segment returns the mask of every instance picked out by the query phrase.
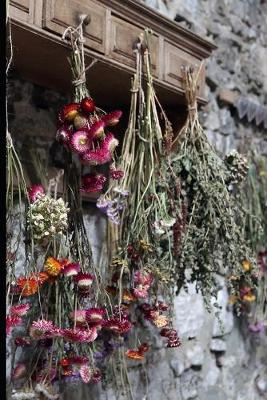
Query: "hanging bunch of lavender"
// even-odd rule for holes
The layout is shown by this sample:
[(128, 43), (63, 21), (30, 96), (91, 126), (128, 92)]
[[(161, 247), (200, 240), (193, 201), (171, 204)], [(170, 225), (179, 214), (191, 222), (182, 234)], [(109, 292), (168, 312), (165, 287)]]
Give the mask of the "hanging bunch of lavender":
[(230, 159), (225, 161), (221, 159), (209, 142), (199, 122), (198, 116), (196, 95), (198, 78), (198, 72), (191, 67), (185, 67), (183, 71), (183, 76), (188, 114), (186, 122), (177, 137), (177, 150), (171, 159), (169, 167), (169, 187), (177, 187), (176, 203), (181, 205), (177, 210), (176, 222), (174, 226), (174, 243), (176, 266), (173, 272), (176, 279), (177, 291), (188, 282), (196, 282), (196, 288), (200, 289), (208, 307), (211, 296), (216, 296), (218, 290), (216, 274), (229, 275), (228, 282), (232, 295), (239, 295), (240, 282), (252, 285), (250, 273), (246, 273), (242, 266), (242, 260), (248, 260), (253, 264), (252, 254), (244, 238), (242, 230), (242, 221), (244, 217), (244, 211), (236, 199), (232, 184), (244, 177), (244, 167), (241, 174), (234, 173), (234, 166)]

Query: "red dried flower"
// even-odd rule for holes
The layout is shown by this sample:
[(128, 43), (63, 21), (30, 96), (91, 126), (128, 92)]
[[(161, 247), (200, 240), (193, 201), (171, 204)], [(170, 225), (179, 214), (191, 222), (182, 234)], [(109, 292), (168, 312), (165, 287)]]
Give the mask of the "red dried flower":
[(17, 347), (29, 346), (31, 344), (30, 340), (22, 337), (17, 337), (14, 342)]
[(148, 351), (149, 349), (149, 345), (146, 343), (141, 344), (138, 348), (138, 351), (142, 354)]
[(110, 175), (111, 179), (115, 180), (119, 180), (124, 176), (124, 172), (121, 170), (117, 169), (112, 166), (110, 166), (109, 171), (110, 171)]
[(13, 328), (21, 324), (22, 322), (22, 318), (16, 315), (12, 316), (8, 315), (10, 316), (6, 316), (6, 334), (9, 335), (11, 334)]
[[(75, 276), (79, 273), (80, 269), (80, 264), (78, 263), (67, 263), (69, 264), (65, 264), (62, 270), (62, 272), (65, 276), (69, 277), (71, 276)], [(62, 266), (62, 263), (61, 264)]]
[(167, 347), (172, 348), (181, 346), (181, 342), (180, 342), (179, 338), (173, 338), (175, 339), (169, 338), (167, 343)]
[(77, 115), (80, 108), (80, 104), (78, 103), (71, 103), (66, 105), (62, 108), (62, 109), (59, 114), (59, 121), (62, 123), (66, 121), (73, 121), (76, 116)]
[(120, 119), (122, 115), (122, 111), (118, 110), (112, 112), (108, 114), (107, 114), (102, 117), (102, 121), (104, 121), (107, 126), (113, 126), (117, 124), (118, 124), (119, 120)]
[(72, 135), (72, 131), (70, 128), (63, 125), (64, 126), (59, 127), (56, 133), (56, 140), (61, 143), (64, 144), (69, 144)]
[(100, 370), (96, 370), (93, 372), (92, 381), (93, 383), (97, 383), (101, 381), (102, 377)]
[(78, 273), (74, 278), (75, 283), (77, 283), (77, 286), (81, 289), (85, 289), (89, 288), (92, 284), (94, 279), (94, 277), (92, 274), (88, 273)]
[(178, 337), (178, 334), (176, 330), (166, 327), (162, 329), (161, 328), (160, 334), (161, 336), (169, 338), (174, 338)]
[(92, 113), (95, 109), (95, 104), (93, 99), (89, 97), (85, 97), (81, 102), (81, 109), (86, 113)]
[(41, 196), (45, 194), (45, 191), (42, 185), (38, 184), (37, 185), (33, 185), (28, 189), (28, 193), (29, 197), (31, 203), (33, 203)]
[(102, 143), (102, 144), (101, 148), (108, 151), (109, 153), (113, 154), (114, 151), (117, 146), (118, 146), (119, 142), (114, 136), (112, 133), (108, 133), (105, 137)]
[(101, 191), (103, 188), (106, 181), (106, 177), (102, 174), (86, 174), (88, 175), (84, 175), (81, 179), (81, 191), (88, 193)]
[(81, 342), (79, 343), (88, 342), (86, 343), (92, 342), (96, 339), (98, 335), (97, 330), (94, 326), (93, 328), (84, 330), (80, 329), (65, 329), (62, 331), (63, 337), (66, 341), (75, 342)]
[(103, 321), (103, 318), (106, 313), (106, 310), (103, 308), (91, 308), (87, 310), (86, 311), (86, 318), (87, 322), (94, 322), (99, 323), (97, 322)]
[(97, 122), (93, 123), (89, 130), (88, 135), (91, 140), (99, 139), (103, 137), (104, 133), (105, 123), (102, 121), (95, 121)]
[(126, 319), (112, 318), (111, 318), (104, 322), (104, 327), (114, 332), (119, 334), (123, 334), (129, 331), (132, 327), (132, 325), (130, 321)]
[(111, 161), (111, 155), (109, 151), (106, 149), (100, 148), (98, 149), (89, 151), (86, 153), (81, 155), (80, 158), (80, 159), (82, 163), (94, 166), (98, 165), (102, 165), (106, 163)]

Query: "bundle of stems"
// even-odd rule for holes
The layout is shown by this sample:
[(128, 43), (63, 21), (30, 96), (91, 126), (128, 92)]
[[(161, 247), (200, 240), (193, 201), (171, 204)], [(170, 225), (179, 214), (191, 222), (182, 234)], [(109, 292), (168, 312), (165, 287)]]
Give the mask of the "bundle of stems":
[(235, 198), (234, 192), (228, 183), (229, 173), (226, 165), (209, 142), (199, 121), (197, 106), (197, 96), (198, 78), (202, 65), (198, 69), (191, 66), (184, 67), (182, 72), (188, 113), (187, 120), (176, 138), (177, 150), (170, 162), (170, 185), (179, 180), (180, 186), (177, 202), (186, 205), (186, 213), (183, 207), (177, 208), (177, 220), (183, 220), (179, 227), (180, 231), (176, 232), (177, 240), (179, 235), (179, 250), (176, 254), (176, 267), (173, 272), (177, 283), (177, 291), (188, 282), (195, 282), (197, 290), (201, 289), (205, 302), (209, 309), (211, 296), (217, 296), (218, 288), (216, 274), (228, 275), (236, 278), (227, 280), (232, 294), (238, 295), (240, 281), (252, 286), (251, 275), (245, 273), (242, 267), (242, 260), (246, 259), (254, 262), (253, 256), (242, 233), (242, 219), (244, 215), (244, 211)]
[[(136, 72), (133, 78), (131, 92), (131, 103), (128, 126), (124, 138), (121, 154), (119, 161), (120, 168), (124, 171), (124, 175), (120, 182), (121, 189), (129, 191), (128, 202), (122, 213), (121, 223), (116, 234), (115, 251), (124, 253), (124, 257), (128, 257), (125, 253), (128, 245), (137, 244), (141, 239), (153, 247), (150, 258), (143, 266), (149, 269), (164, 279), (169, 277), (172, 264), (171, 239), (169, 233), (162, 236), (156, 234), (155, 225), (163, 220), (167, 224), (172, 219), (167, 205), (168, 189), (167, 179), (164, 174), (166, 161), (166, 144), (172, 137), (172, 127), (158, 100), (154, 88), (150, 55), (149, 50), (150, 34), (149, 30), (145, 30), (144, 34), (141, 34), (135, 51), (136, 59)], [(162, 252), (162, 241), (166, 250)]]
[[(255, 149), (250, 149), (247, 154), (249, 168), (248, 173), (248, 178), (242, 192), (241, 200), (246, 211), (246, 214), (244, 222), (244, 234), (254, 251), (257, 255), (262, 252), (267, 251), (267, 162), (265, 157), (260, 155)], [(267, 323), (267, 272), (266, 267), (260, 265), (260, 262), (258, 266), (260, 272), (257, 284), (257, 290), (256, 303), (251, 312), (252, 315), (251, 320), (255, 323)]]

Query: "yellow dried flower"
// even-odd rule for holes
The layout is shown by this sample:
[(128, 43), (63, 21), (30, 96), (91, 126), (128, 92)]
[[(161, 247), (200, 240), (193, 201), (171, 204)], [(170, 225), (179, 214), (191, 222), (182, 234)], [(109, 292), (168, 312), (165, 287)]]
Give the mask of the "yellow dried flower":
[(142, 250), (152, 252), (152, 248), (150, 244), (144, 240), (140, 240), (139, 243)]
[(243, 260), (242, 262), (242, 266), (244, 271), (247, 272), (251, 270), (252, 266), (249, 260), (245, 259), (247, 260)]
[(252, 302), (256, 300), (256, 296), (254, 294), (250, 293), (247, 294), (246, 293), (243, 297), (243, 300), (248, 302)]

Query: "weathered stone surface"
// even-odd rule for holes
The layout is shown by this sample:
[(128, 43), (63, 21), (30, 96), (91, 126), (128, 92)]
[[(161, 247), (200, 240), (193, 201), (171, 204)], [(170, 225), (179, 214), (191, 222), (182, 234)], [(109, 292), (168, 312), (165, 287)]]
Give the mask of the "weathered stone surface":
[(188, 284), (188, 294), (183, 289), (175, 300), (175, 324), (178, 328), (179, 334), (183, 337), (196, 337), (200, 332), (205, 320), (205, 312), (203, 302), (201, 294), (195, 292), (195, 286), (192, 284)]
[[(182, 346), (177, 349), (162, 349), (164, 341), (158, 334), (157, 329), (152, 330), (148, 322), (146, 328), (151, 330), (153, 349), (147, 354), (146, 375), (140, 363), (130, 370), (129, 376), (133, 387), (134, 400), (185, 400), (189, 399), (208, 400), (263, 400), (267, 395), (267, 373), (265, 364), (267, 357), (267, 341), (266, 336), (249, 339), (247, 332), (243, 332), (227, 303), (228, 295), (222, 278), (222, 287), (217, 302), (223, 308), (218, 312), (224, 329), (222, 333), (219, 321), (205, 310), (201, 295), (196, 293), (194, 285), (189, 285), (188, 292), (182, 291), (174, 302), (175, 316), (174, 325), (182, 339)], [(263, 129), (238, 118), (234, 108), (220, 102), (219, 95), (221, 89), (231, 89), (260, 104), (267, 104), (267, 57), (266, 46), (267, 24), (267, 3), (259, 0), (144, 0), (148, 5), (193, 31), (214, 41), (218, 48), (206, 63), (208, 105), (201, 113), (201, 120), (209, 140), (221, 154), (242, 146), (244, 140), (253, 143), (263, 154), (267, 155), (267, 140)], [(8, 88), (10, 115), (10, 129), (16, 138), (18, 148), (28, 144), (29, 137), (33, 138), (44, 157), (48, 157), (48, 149), (54, 139), (56, 114), (59, 108), (69, 100), (60, 94), (14, 77), (10, 82)], [(84, 219), (93, 250), (94, 259), (98, 263), (101, 256), (105, 257), (107, 249), (103, 245), (106, 229), (105, 217), (93, 206), (85, 211)], [(102, 390), (100, 385), (80, 385), (73, 388), (66, 388), (64, 400), (126, 400), (124, 393), (116, 394), (113, 389)], [(24, 251), (19, 250), (17, 254), (16, 276), (22, 273), (25, 259)], [(10, 374), (10, 362), (7, 367)]]
[(227, 347), (226, 342), (224, 340), (220, 339), (212, 339), (210, 345), (210, 350), (213, 352), (225, 352)]

